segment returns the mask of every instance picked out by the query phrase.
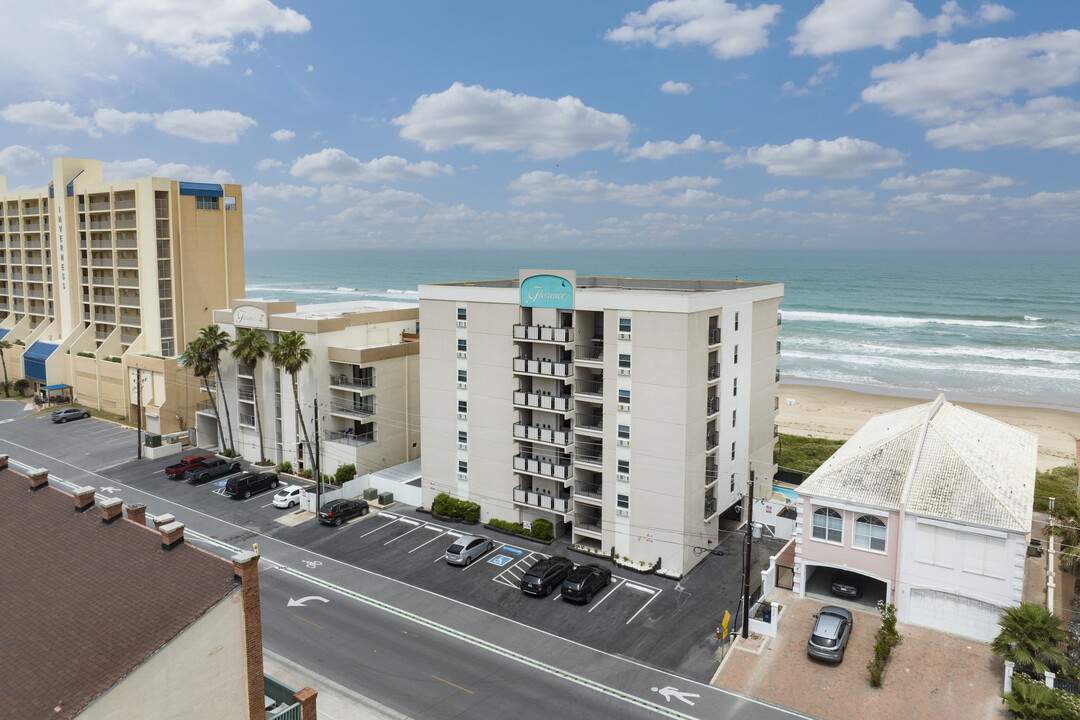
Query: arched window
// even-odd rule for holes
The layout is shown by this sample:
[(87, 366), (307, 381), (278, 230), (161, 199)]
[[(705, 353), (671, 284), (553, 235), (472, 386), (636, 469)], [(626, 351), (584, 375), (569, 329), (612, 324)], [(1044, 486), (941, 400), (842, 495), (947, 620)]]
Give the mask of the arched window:
[(841, 515), (830, 508), (819, 508), (813, 512), (813, 537), (831, 542), (842, 543), (842, 529), (843, 523)]
[(854, 540), (854, 546), (877, 551), (884, 552), (886, 547), (886, 524), (876, 516), (865, 515), (858, 518), (855, 523)]

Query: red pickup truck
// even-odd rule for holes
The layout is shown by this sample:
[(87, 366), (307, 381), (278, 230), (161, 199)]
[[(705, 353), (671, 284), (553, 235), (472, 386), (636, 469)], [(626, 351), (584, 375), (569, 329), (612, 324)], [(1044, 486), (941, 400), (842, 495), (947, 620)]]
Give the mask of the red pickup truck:
[(181, 479), (186, 471), (202, 466), (203, 462), (214, 456), (210, 455), (192, 455), (184, 458), (179, 462), (168, 466), (165, 469), (166, 475), (173, 479)]

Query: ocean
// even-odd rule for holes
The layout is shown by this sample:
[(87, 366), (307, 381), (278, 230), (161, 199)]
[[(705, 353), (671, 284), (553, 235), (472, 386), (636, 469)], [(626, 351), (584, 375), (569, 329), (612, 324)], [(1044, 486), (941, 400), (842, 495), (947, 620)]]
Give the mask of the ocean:
[(1080, 411), (1080, 254), (996, 253), (916, 253), (892, 251), (769, 251), (697, 249), (645, 250), (255, 250), (249, 247), (245, 258), (248, 296), (307, 304), (361, 300), (418, 302), (418, 284), (517, 277), (518, 268), (571, 269), (585, 275), (683, 279), (735, 279), (784, 283), (781, 371), (782, 382), (838, 386), (867, 392), (928, 397), (944, 391), (950, 399), (1054, 407)]

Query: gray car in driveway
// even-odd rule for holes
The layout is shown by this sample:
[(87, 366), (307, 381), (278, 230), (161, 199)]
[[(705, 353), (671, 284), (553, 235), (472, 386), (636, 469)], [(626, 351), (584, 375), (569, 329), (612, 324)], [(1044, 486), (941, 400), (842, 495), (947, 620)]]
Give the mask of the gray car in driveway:
[(808, 656), (825, 661), (837, 663), (841, 662), (853, 627), (853, 618), (850, 611), (836, 606), (825, 606), (814, 616), (816, 620), (811, 634), (807, 644), (807, 652)]

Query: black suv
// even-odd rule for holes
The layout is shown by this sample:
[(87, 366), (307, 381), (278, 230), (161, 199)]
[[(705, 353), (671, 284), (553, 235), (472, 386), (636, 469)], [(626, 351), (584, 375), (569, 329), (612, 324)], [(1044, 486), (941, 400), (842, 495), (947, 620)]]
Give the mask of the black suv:
[(532, 565), (522, 578), (520, 586), (523, 593), (540, 597), (550, 594), (566, 577), (573, 565), (573, 561), (566, 557), (557, 556), (543, 559)]
[(563, 600), (576, 602), (589, 603), (595, 594), (611, 583), (611, 571), (596, 564), (586, 564), (574, 568), (568, 574), (561, 587), (561, 596)]
[(69, 420), (90, 418), (90, 414), (88, 411), (73, 407), (54, 410), (51, 415), (51, 419), (53, 423), (65, 423)]
[(217, 457), (213, 457), (203, 461), (201, 465), (186, 472), (185, 477), (190, 483), (195, 484), (203, 483), (209, 480), (236, 472), (240, 470), (241, 464), (236, 461), (231, 462), (223, 458)]
[(224, 489), (224, 493), (235, 498), (250, 498), (252, 494), (276, 488), (278, 484), (278, 475), (273, 472), (264, 472), (258, 473), (250, 472), (228, 479)]
[(321, 523), (330, 525), (339, 526), (345, 521), (352, 518), (366, 515), (369, 511), (369, 504), (364, 500), (337, 499), (326, 503), (319, 509), (318, 518)]

